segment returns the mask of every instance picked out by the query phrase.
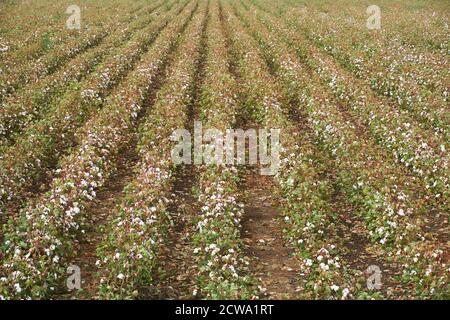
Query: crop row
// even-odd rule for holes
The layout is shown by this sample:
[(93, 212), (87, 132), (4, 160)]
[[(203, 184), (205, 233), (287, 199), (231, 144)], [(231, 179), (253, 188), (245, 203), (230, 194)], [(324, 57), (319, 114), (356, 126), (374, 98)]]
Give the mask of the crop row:
[[(427, 53), (435, 55), (440, 55), (444, 56), (448, 53), (449, 45), (447, 40), (448, 36), (448, 26), (446, 26), (446, 12), (445, 3), (436, 2), (426, 6), (421, 6), (420, 10), (414, 9), (415, 4), (404, 3), (387, 1), (380, 1), (376, 3), (381, 8), (381, 29), (375, 31), (377, 40), (375, 44), (385, 45), (392, 48), (402, 47), (407, 52)], [(314, 6), (315, 3), (307, 7), (313, 9), (313, 13), (337, 22), (335, 27), (344, 29), (347, 28), (354, 30), (359, 30), (358, 34), (354, 34), (355, 43), (360, 43), (374, 36), (374, 30), (369, 30), (366, 28), (367, 14), (367, 5), (355, 5), (349, 1), (345, 4), (341, 3), (327, 3), (327, 9)], [(295, 10), (294, 1), (283, 1), (287, 4), (286, 9)], [(298, 9), (307, 9), (304, 6)]]
[(68, 66), (39, 82), (26, 87), (17, 94), (9, 96), (3, 103), (3, 107), (0, 116), (0, 137), (4, 139), (4, 145), (9, 140), (14, 140), (14, 136), (21, 133), (22, 129), (37, 119), (44, 117), (46, 113), (53, 103), (63, 96), (68, 86), (76, 86), (100, 64), (106, 56), (107, 57), (111, 50), (119, 46), (130, 39), (136, 31), (144, 27), (153, 20), (158, 11), (151, 15), (152, 12), (163, 4), (159, 3), (149, 8), (142, 18), (134, 21), (125, 28), (117, 31), (105, 38), (102, 44), (73, 59)]
[(111, 21), (110, 24), (103, 27), (94, 27), (83, 32), (81, 36), (72, 40), (55, 47), (47, 54), (35, 61), (33, 60), (21, 65), (17, 68), (11, 70), (7, 70), (1, 74), (0, 81), (0, 102), (4, 100), (7, 96), (28, 84), (35, 82), (44, 77), (53, 73), (74, 57), (90, 48), (96, 46), (100, 43), (112, 32), (119, 26), (128, 24), (135, 18), (132, 14), (121, 16), (120, 21)]
[[(215, 162), (214, 149), (212, 145), (203, 149), (203, 160), (205, 164), (199, 167), (199, 181), (198, 200), (201, 211), (196, 224), (196, 232), (192, 239), (194, 250), (194, 256), (200, 273), (197, 283), (201, 296), (212, 299), (244, 299), (252, 297), (254, 293), (251, 287), (251, 279), (248, 274), (248, 262), (243, 253), (243, 244), (240, 236), (241, 220), (243, 213), (243, 205), (239, 199), (240, 195), (238, 187), (239, 179), (237, 168), (233, 166), (225, 166)], [(199, 114), (204, 130), (211, 128), (223, 133), (234, 126), (236, 108), (238, 103), (235, 96), (236, 84), (228, 69), (228, 55), (225, 38), (222, 30), (219, 12), (218, 1), (215, 1), (210, 18), (210, 24), (208, 29), (206, 63), (198, 107)]]
[[(340, 188), (345, 191), (349, 200), (357, 209), (355, 213), (365, 221), (373, 241), (379, 243), (387, 256), (400, 261), (404, 258), (427, 253), (416, 251), (418, 245), (426, 240), (420, 229), (424, 220), (420, 216), (420, 209), (426, 196), (418, 189), (414, 178), (405, 174), (390, 161), (382, 150), (376, 146), (373, 140), (366, 136), (353, 124), (345, 116), (334, 102), (333, 97), (328, 96), (321, 87), (319, 75), (312, 73), (307, 64), (302, 64), (297, 56), (298, 52), (290, 50), (280, 38), (280, 33), (270, 32), (262, 26), (257, 30), (253, 29), (258, 25), (254, 18), (252, 26), (254, 34), (266, 52), (282, 82), (304, 110), (307, 122), (314, 132), (317, 144), (333, 158), (338, 172), (336, 179)], [(443, 258), (438, 255), (434, 260), (430, 258), (428, 267), (433, 268), (434, 272), (417, 281), (416, 287), (436, 286), (427, 293), (442, 289), (442, 266), (439, 259)], [(252, 18), (246, 14), (246, 19)]]
[(71, 154), (62, 160), (58, 174), (50, 184), (50, 190), (24, 208), (9, 220), (5, 229), (4, 254), (2, 274), (0, 282), (0, 295), (4, 298), (35, 298), (48, 296), (61, 281), (60, 276), (64, 273), (67, 261), (72, 251), (74, 237), (81, 231), (80, 226), (86, 213), (86, 207), (96, 196), (96, 190), (103, 185), (114, 169), (117, 154), (129, 134), (158, 71), (168, 57), (178, 37), (180, 30), (191, 17), (196, 7), (193, 2), (185, 8), (178, 19), (174, 13), (168, 15), (171, 19), (168, 26), (157, 39), (155, 43), (136, 68), (127, 78), (104, 108), (82, 128), (81, 143)]
[(80, 87), (68, 92), (55, 107), (49, 110), (49, 116), (31, 125), (18, 139), (15, 144), (2, 155), (0, 179), (2, 187), (1, 192), (2, 201), (6, 203), (11, 200), (20, 200), (29, 185), (46, 174), (46, 168), (53, 167), (61, 154), (71, 146), (76, 144), (77, 134), (77, 129), (98, 111), (105, 103), (109, 94), (113, 90), (135, 65), (171, 19), (175, 18), (185, 5), (175, 5), (175, 8), (134, 35), (131, 40), (122, 47), (117, 48), (115, 52), (100, 65), (98, 69), (85, 80)]
[[(84, 32), (92, 27), (111, 24), (112, 21), (118, 17), (111, 11), (116, 10), (121, 13), (126, 12), (129, 16), (134, 15), (145, 6), (143, 2), (137, 2), (132, 4), (117, 0), (114, 6), (110, 3), (106, 4), (99, 1), (93, 6), (92, 3), (77, 3), (81, 10), (81, 30), (68, 30), (65, 23), (69, 15), (64, 14), (68, 7), (61, 3), (52, 1), (39, 1), (39, 3), (34, 3), (26, 5), (15, 5), (13, 19), (2, 19), (2, 26), (5, 30), (1, 32), (0, 45), (2, 59), (0, 63), (1, 74), (14, 70), (27, 61), (39, 59), (50, 52), (54, 47), (80, 38)], [(32, 11), (40, 13), (33, 19), (26, 19)], [(114, 22), (120, 22), (120, 19)]]
[(194, 75), (198, 58), (202, 27), (205, 22), (207, 11), (206, 2), (202, 2), (192, 21), (179, 41), (180, 45), (164, 84), (157, 94), (156, 100), (147, 116), (147, 120), (139, 129), (139, 138), (138, 148), (140, 156), (135, 179), (124, 190), (124, 198), (119, 208), (115, 211), (114, 216), (107, 229), (107, 235), (99, 248), (100, 284), (100, 296), (104, 298), (123, 299), (135, 298), (143, 294), (142, 289), (152, 287), (159, 262), (157, 258), (167, 238), (167, 230), (172, 220), (168, 211), (169, 199), (175, 167), (171, 159), (171, 152), (175, 144), (171, 136), (174, 131), (184, 127), (188, 120), (188, 106), (191, 102)]
[[(448, 36), (448, 29), (445, 25), (446, 18), (443, 12), (439, 14), (431, 10), (409, 11), (404, 8), (394, 9), (388, 8), (392, 3), (377, 4), (381, 9), (381, 28), (377, 30), (369, 30), (366, 25), (367, 19), (366, 6), (333, 4), (328, 3), (326, 9), (317, 7), (314, 2), (306, 6), (302, 5), (296, 6), (290, 1), (279, 2), (275, 4), (257, 0), (250, 1), (259, 8), (272, 13), (287, 20), (302, 21), (300, 31), (319, 36), (323, 40), (336, 38), (335, 45), (348, 47), (349, 52), (360, 52), (363, 56), (384, 53), (402, 62), (411, 75), (417, 73), (437, 78), (438, 82), (434, 85), (426, 78), (421, 78), (418, 84), (428, 84), (430, 90), (443, 89), (441, 79), (430, 73), (429, 65), (434, 65), (439, 73), (446, 70), (442, 63), (445, 56), (448, 52), (448, 44), (446, 40)], [(429, 45), (434, 38), (440, 38), (438, 46), (443, 50), (435, 50)], [(403, 67), (394, 63), (392, 67), (394, 72), (401, 72)], [(388, 58), (383, 65), (389, 64)], [(428, 33), (428, 37), (422, 37)], [(414, 66), (416, 70), (409, 68)], [(389, 10), (400, 10), (395, 12)], [(410, 22), (414, 20), (414, 25)], [(353, 45), (348, 44), (353, 41)], [(378, 59), (383, 57), (374, 57)], [(311, 28), (314, 24), (315, 28)]]
[(301, 263), (304, 288), (303, 298), (350, 298), (354, 290), (352, 285), (355, 272), (348, 267), (342, 257), (344, 252), (340, 251), (340, 241), (336, 239), (337, 229), (335, 225), (336, 215), (333, 211), (328, 201), (332, 190), (331, 182), (323, 177), (323, 166), (317, 158), (318, 150), (308, 140), (308, 133), (300, 130), (300, 126), (290, 119), (290, 113), (286, 90), (279, 85), (271, 75), (256, 43), (246, 32), (237, 18), (230, 14), (228, 20), (233, 29), (235, 37), (236, 48), (235, 55), (243, 82), (244, 94), (247, 98), (246, 107), (250, 107), (254, 119), (267, 128), (282, 128), (281, 166), (275, 178), (277, 185), (277, 189), (283, 200), (283, 214), (287, 227), (285, 231), (287, 241), (295, 250), (297, 256)]
[(275, 32), (279, 33), (285, 43), (294, 50), (304, 63), (319, 76), (321, 80), (333, 94), (336, 99), (356, 118), (362, 122), (376, 139), (378, 143), (387, 149), (395, 159), (399, 163), (407, 168), (421, 180), (436, 198), (445, 198), (449, 189), (447, 172), (449, 157), (446, 151), (448, 147), (446, 142), (439, 142), (420, 128), (415, 121), (402, 111), (384, 103), (369, 93), (370, 89), (365, 88), (360, 81), (355, 80), (340, 68), (330, 59), (322, 55), (293, 30), (285, 28), (276, 19), (269, 22), (271, 18), (265, 14), (264, 23)]
[[(356, 33), (354, 28), (345, 28), (346, 24), (341, 21), (337, 22), (330, 17), (321, 22), (328, 22), (333, 21), (333, 25), (342, 26), (336, 32), (332, 32), (316, 29), (312, 30), (309, 26), (323, 26), (317, 20), (307, 24), (302, 17), (290, 16), (285, 18), (290, 26), (297, 32), (300, 28), (303, 32), (305, 37), (336, 59), (345, 68), (361, 79), (379, 95), (388, 97), (392, 103), (408, 111), (417, 120), (419, 125), (425, 129), (433, 128), (435, 134), (444, 138), (448, 139), (448, 119), (446, 113), (446, 106), (448, 102), (448, 88), (444, 80), (448, 74), (448, 70), (445, 59), (435, 59), (428, 57), (426, 53), (408, 52), (407, 48), (383, 44), (369, 38), (370, 32), (362, 32), (357, 29), (358, 33), (366, 34), (369, 36), (356, 43), (349, 35)], [(340, 35), (339, 39), (335, 36), (338, 32)], [(352, 39), (351, 43), (345, 39)], [(328, 31), (331, 25), (327, 24)], [(354, 47), (363, 48), (358, 50)]]

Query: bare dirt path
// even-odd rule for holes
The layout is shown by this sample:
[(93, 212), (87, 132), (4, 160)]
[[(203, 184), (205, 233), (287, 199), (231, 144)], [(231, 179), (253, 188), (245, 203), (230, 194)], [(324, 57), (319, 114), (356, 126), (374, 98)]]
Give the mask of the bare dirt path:
[(194, 299), (193, 290), (196, 283), (196, 266), (192, 257), (192, 253), (191, 238), (193, 230), (192, 222), (199, 211), (197, 200), (192, 192), (192, 187), (197, 184), (197, 176), (191, 166), (181, 166), (176, 170), (172, 202), (170, 210), (173, 223), (173, 227), (169, 230), (169, 237), (168, 242), (161, 255), (162, 264), (159, 272), (160, 276), (158, 280), (158, 298), (163, 299)]
[[(300, 290), (300, 269), (299, 262), (293, 255), (294, 251), (285, 244), (283, 231), (284, 225), (281, 219), (281, 206), (275, 193), (272, 177), (260, 175), (260, 170), (256, 167), (245, 167), (240, 174), (242, 180), (240, 188), (245, 195), (244, 204), (244, 215), (242, 219), (242, 227), (241, 234), (245, 247), (246, 254), (250, 259), (250, 271), (258, 282), (261, 298), (280, 299), (296, 299)], [(240, 128), (257, 128), (261, 126), (255, 123), (255, 119), (250, 119), (247, 112), (239, 112), (236, 126)], [(220, 2), (219, 13), (223, 31), (228, 49), (231, 57), (231, 38), (221, 2)], [(229, 64), (229, 70), (238, 83), (242, 81), (236, 62), (230, 59)]]
[(272, 177), (259, 175), (259, 170), (246, 170), (243, 176), (243, 187), (247, 193), (247, 200), (244, 208), (245, 212), (242, 223), (242, 236), (246, 246), (247, 254), (251, 259), (250, 266), (252, 272), (259, 282), (261, 293), (263, 293), (263, 297), (275, 299), (294, 299), (298, 297), (300, 272), (298, 260), (293, 255), (293, 250), (285, 245), (283, 237), (283, 224), (278, 200), (272, 191), (273, 186)]
[(391, 298), (399, 295), (400, 285), (394, 278), (401, 274), (399, 266), (397, 264), (387, 261), (384, 256), (375, 251), (369, 238), (364, 222), (355, 216), (354, 209), (348, 201), (345, 194), (339, 190), (335, 188), (332, 198), (332, 209), (338, 214), (336, 224), (338, 226), (337, 235), (339, 237), (344, 249), (344, 253), (343, 257), (351, 269), (361, 273), (359, 276), (363, 286), (364, 291), (367, 284), (367, 279), (373, 274), (373, 270), (368, 272), (368, 267), (373, 266), (379, 268), (381, 275), (381, 289), (375, 289), (379, 292), (386, 298)]
[[(193, 165), (183, 165), (178, 167), (175, 173), (171, 205), (169, 209), (172, 217), (173, 225), (169, 232), (169, 239), (167, 244), (164, 248), (161, 258), (162, 264), (160, 268), (160, 279), (158, 279), (158, 297), (161, 299), (195, 299), (193, 292), (196, 285), (196, 281), (197, 267), (193, 258), (193, 249), (191, 243), (192, 232), (195, 232), (193, 222), (200, 211), (199, 204), (193, 192), (193, 187), (198, 185), (198, 175)], [(208, 2), (207, 13), (202, 30), (202, 36), (199, 49), (199, 55), (196, 65), (196, 70), (193, 81), (192, 92), (192, 97), (187, 109), (188, 115), (188, 119), (185, 126), (193, 136), (194, 122), (198, 117), (198, 100), (200, 96), (206, 65), (207, 43), (207, 28), (209, 20), (209, 4)]]

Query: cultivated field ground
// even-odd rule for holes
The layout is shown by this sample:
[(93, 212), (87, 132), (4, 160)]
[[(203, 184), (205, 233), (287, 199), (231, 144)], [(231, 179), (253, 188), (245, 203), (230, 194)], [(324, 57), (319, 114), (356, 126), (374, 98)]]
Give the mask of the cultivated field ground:
[[(445, 0), (333, 0), (61, 0), (0, 0), (0, 299), (445, 299), (449, 299), (449, 178), (450, 2)], [(229, 132), (237, 134), (231, 149), (222, 143)]]

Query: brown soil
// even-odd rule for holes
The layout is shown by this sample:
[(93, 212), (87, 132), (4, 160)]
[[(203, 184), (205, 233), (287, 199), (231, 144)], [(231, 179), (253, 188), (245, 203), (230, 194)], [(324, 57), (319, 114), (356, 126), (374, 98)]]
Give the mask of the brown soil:
[(196, 183), (196, 175), (191, 167), (182, 166), (178, 168), (175, 175), (175, 182), (173, 190), (172, 206), (169, 208), (174, 226), (169, 231), (169, 237), (168, 242), (161, 254), (161, 259), (162, 263), (159, 274), (158, 285), (158, 298), (163, 299), (194, 299), (193, 292), (196, 282), (196, 266), (192, 257), (191, 237), (193, 232), (192, 223), (195, 217), (200, 211), (197, 200), (192, 193), (192, 188)]
[(400, 284), (393, 278), (401, 274), (401, 270), (397, 264), (388, 261), (376, 251), (376, 247), (372, 245), (363, 222), (358, 219), (355, 215), (354, 210), (348, 202), (344, 193), (336, 189), (333, 195), (332, 205), (333, 209), (338, 215), (338, 219), (335, 225), (339, 226), (338, 231), (338, 235), (345, 250), (343, 257), (351, 269), (357, 272), (355, 275), (355, 281), (359, 279), (365, 287), (367, 278), (371, 275), (366, 272), (368, 267), (372, 265), (379, 266), (381, 273), (381, 282), (382, 286), (379, 292), (386, 298), (391, 298), (399, 294)]
[[(283, 231), (284, 226), (281, 220), (280, 204), (273, 191), (274, 187), (272, 177), (261, 175), (258, 168), (245, 168), (240, 175), (243, 182), (241, 188), (246, 194), (246, 198), (242, 223), (241, 236), (245, 245), (245, 253), (250, 259), (250, 272), (257, 279), (260, 294), (263, 298), (278, 299), (297, 299), (302, 287), (299, 281), (300, 267), (299, 262), (293, 255), (294, 251), (285, 244)], [(221, 2), (218, 9), (222, 27), (222, 32), (226, 40), (227, 50), (232, 57), (230, 33), (223, 12)], [(248, 119), (246, 112), (238, 113), (237, 125), (239, 128), (258, 127), (258, 125), (253, 125), (254, 119)], [(229, 70), (238, 83), (242, 80), (235, 62), (230, 58), (229, 65)]]
[(246, 246), (246, 253), (250, 258), (250, 269), (259, 282), (261, 292), (264, 297), (274, 299), (296, 299), (301, 288), (299, 281), (299, 263), (293, 255), (293, 250), (285, 246), (285, 242), (283, 238), (283, 224), (280, 218), (279, 205), (272, 191), (273, 185), (271, 177), (259, 175), (259, 171), (253, 171), (247, 170), (243, 176), (243, 188), (248, 192), (248, 196), (245, 207), (245, 214), (242, 223), (242, 237)]
[(93, 201), (92, 205), (89, 209), (91, 220), (88, 222), (86, 231), (78, 244), (78, 254), (72, 263), (80, 267), (82, 281), (81, 286), (82, 290), (78, 294), (78, 299), (92, 299), (96, 297), (99, 284), (96, 274), (99, 271), (95, 264), (97, 260), (96, 248), (101, 242), (105, 234), (104, 229), (108, 222), (111, 218), (116, 207), (119, 205), (122, 198), (122, 192), (124, 188), (133, 179), (133, 169), (138, 161), (139, 157), (135, 149), (136, 142), (132, 141), (120, 152), (120, 156), (117, 161), (117, 171), (111, 176), (106, 185), (97, 192), (97, 198)]
[[(169, 210), (172, 216), (173, 226), (169, 231), (169, 237), (168, 242), (161, 255), (162, 264), (160, 268), (157, 292), (160, 299), (193, 299), (198, 298), (193, 293), (196, 283), (197, 267), (193, 258), (193, 249), (191, 243), (191, 238), (194, 231), (193, 222), (200, 211), (199, 204), (191, 189), (198, 184), (198, 175), (193, 166), (179, 166), (176, 171), (173, 187), (173, 198)], [(200, 43), (198, 60), (196, 62), (196, 69), (193, 80), (192, 95), (191, 100), (187, 108), (188, 118), (185, 126), (193, 134), (194, 119), (198, 119), (198, 109), (197, 105), (201, 92), (206, 65), (207, 43), (207, 27), (209, 19), (209, 4), (208, 2), (205, 19), (202, 30), (202, 37)]]

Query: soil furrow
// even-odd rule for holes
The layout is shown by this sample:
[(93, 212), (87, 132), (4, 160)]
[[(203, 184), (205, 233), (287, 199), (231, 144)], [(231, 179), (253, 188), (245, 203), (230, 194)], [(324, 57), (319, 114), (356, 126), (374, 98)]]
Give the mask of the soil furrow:
[(279, 219), (281, 218), (279, 201), (272, 191), (274, 187), (271, 177), (259, 175), (258, 170), (247, 168), (243, 174), (243, 183), (242, 187), (247, 194), (247, 200), (244, 207), (245, 213), (242, 223), (242, 235), (247, 251), (247, 255), (251, 258), (250, 267), (255, 277), (259, 282), (259, 288), (263, 297), (274, 299), (295, 299), (300, 291), (299, 282), (299, 266), (298, 261), (293, 255), (294, 251), (291, 248), (287, 247), (283, 238), (283, 222)]
[[(261, 175), (258, 167), (245, 166), (240, 172), (242, 179), (241, 189), (244, 196), (244, 213), (241, 233), (246, 250), (246, 254), (250, 259), (250, 270), (257, 281), (261, 297), (275, 299), (293, 299), (298, 298), (300, 266), (298, 260), (293, 256), (294, 251), (285, 244), (283, 230), (285, 226), (281, 220), (280, 201), (275, 192), (272, 177)], [(244, 129), (261, 127), (256, 120), (252, 119), (247, 111), (241, 109), (237, 115), (236, 127)], [(232, 58), (231, 37), (224, 14), (222, 5), (220, 5), (220, 16), (223, 32), (230, 57)], [(229, 65), (229, 70), (239, 84), (243, 80), (235, 60), (230, 58)], [(246, 94), (244, 92), (241, 103), (245, 101)]]
[[(117, 164), (116, 171), (108, 180), (106, 184), (97, 193), (97, 198), (93, 201), (91, 206), (86, 210), (90, 213), (87, 215), (90, 220), (85, 222), (85, 229), (80, 236), (73, 264), (80, 267), (82, 280), (81, 291), (77, 292), (77, 298), (91, 298), (96, 297), (98, 285), (97, 280), (96, 273), (101, 271), (96, 266), (97, 257), (96, 250), (98, 246), (104, 237), (104, 229), (108, 222), (111, 218), (116, 207), (120, 204), (124, 194), (123, 190), (130, 181), (134, 178), (135, 172), (135, 168), (139, 160), (139, 155), (136, 147), (138, 142), (139, 136), (137, 129), (147, 116), (157, 97), (157, 93), (164, 83), (167, 75), (167, 71), (172, 63), (176, 51), (178, 46), (178, 41), (171, 49), (165, 61), (159, 70), (157, 70), (150, 92), (137, 118), (136, 122), (128, 140), (124, 145), (117, 158), (116, 163)], [(185, 25), (181, 33), (184, 33)]]
[[(198, 185), (198, 174), (192, 165), (179, 165), (175, 172), (171, 204), (169, 210), (173, 220), (173, 225), (169, 233), (169, 239), (161, 258), (163, 262), (161, 274), (165, 275), (159, 280), (159, 296), (163, 299), (194, 299), (193, 292), (196, 281), (196, 266), (192, 258), (192, 253), (191, 238), (193, 230), (193, 221), (200, 211), (199, 204), (193, 192), (193, 188)], [(185, 127), (193, 134), (194, 126), (194, 122), (198, 117), (198, 110), (197, 106), (204, 77), (207, 51), (207, 29), (209, 18), (209, 2), (208, 2), (204, 24), (202, 30), (202, 37), (200, 43), (198, 59), (192, 85), (192, 97), (187, 109), (188, 117)]]

